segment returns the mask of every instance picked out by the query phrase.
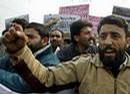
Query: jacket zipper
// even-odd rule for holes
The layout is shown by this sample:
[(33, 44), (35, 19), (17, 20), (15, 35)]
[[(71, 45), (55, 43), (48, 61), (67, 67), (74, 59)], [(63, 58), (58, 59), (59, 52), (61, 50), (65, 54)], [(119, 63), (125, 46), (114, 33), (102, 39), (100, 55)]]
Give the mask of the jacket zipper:
[(117, 81), (115, 77), (114, 82), (114, 94), (117, 94)]

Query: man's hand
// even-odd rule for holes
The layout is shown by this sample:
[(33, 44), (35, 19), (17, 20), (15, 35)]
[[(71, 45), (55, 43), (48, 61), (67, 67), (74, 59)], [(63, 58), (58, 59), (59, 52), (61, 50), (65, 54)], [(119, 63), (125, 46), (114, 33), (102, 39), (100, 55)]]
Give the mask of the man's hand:
[(51, 26), (55, 24), (59, 21), (60, 21), (60, 17), (59, 16), (55, 16), (52, 18), (46, 23), (44, 25), (47, 27)]
[(17, 25), (15, 26), (10, 27), (9, 31), (5, 33), (2, 40), (7, 49), (8, 52), (11, 53), (15, 53), (24, 47), (28, 41), (28, 39), (24, 32), (23, 33), (23, 28), (22, 30), (21, 26)]

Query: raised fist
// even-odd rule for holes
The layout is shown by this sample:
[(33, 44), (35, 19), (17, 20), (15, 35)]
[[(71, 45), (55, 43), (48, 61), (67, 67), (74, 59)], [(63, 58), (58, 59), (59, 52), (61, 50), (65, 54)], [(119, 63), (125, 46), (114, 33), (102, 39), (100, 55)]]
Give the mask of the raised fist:
[(55, 24), (59, 21), (60, 21), (60, 17), (59, 16), (56, 16), (52, 17), (47, 23), (43, 24), (47, 27), (51, 26)]
[(28, 41), (28, 38), (23, 31), (22, 27), (20, 25), (16, 25), (9, 28), (11, 29), (7, 30), (9, 31), (5, 33), (2, 39), (3, 42), (7, 49), (7, 52), (11, 53), (15, 53), (24, 47)]

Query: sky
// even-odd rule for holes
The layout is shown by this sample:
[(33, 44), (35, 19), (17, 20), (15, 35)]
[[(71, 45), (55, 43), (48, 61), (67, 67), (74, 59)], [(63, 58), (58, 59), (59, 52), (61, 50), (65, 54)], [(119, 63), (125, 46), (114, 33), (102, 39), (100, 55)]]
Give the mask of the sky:
[(74, 5), (83, 4), (89, 4), (90, 6), (90, 15), (99, 16), (103, 16), (110, 15), (112, 13), (112, 9), (114, 5), (130, 8), (130, 0), (1, 0), (0, 5), (1, 6), (0, 11), (0, 31), (2, 31), (5, 27), (4, 28), (4, 23), (5, 19), (12, 17), (14, 17), (25, 14), (29, 14), (30, 19), (31, 23), (33, 21), (43, 23), (43, 15), (46, 14), (57, 14), (59, 11), (59, 7), (62, 6)]

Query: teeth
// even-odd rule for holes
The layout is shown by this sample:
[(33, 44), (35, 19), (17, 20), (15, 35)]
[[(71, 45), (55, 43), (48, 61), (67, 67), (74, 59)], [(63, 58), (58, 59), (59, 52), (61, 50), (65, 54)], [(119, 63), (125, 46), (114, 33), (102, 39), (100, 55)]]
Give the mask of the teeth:
[(106, 50), (107, 53), (112, 53), (114, 51), (112, 50)]

